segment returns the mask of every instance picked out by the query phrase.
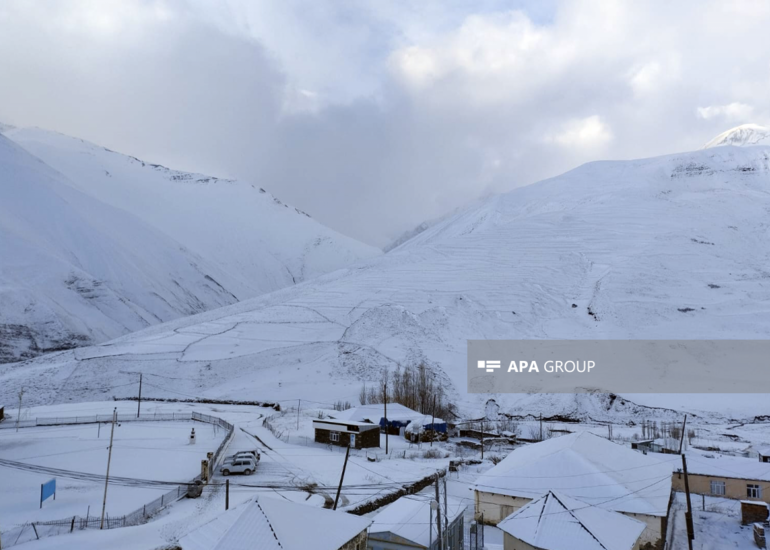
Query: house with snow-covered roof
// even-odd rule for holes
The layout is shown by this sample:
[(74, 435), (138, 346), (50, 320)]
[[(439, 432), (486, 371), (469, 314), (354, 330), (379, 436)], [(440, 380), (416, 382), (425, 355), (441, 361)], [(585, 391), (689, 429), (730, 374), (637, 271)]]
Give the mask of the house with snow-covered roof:
[[(715, 453), (703, 453), (692, 450), (686, 457), (690, 490), (693, 493), (740, 500), (759, 501), (770, 504), (770, 464), (748, 458), (728, 456)], [(684, 491), (684, 479), (681, 462), (673, 464), (673, 486), (676, 491)]]
[(383, 429), (388, 429), (388, 433), (395, 435), (399, 435), (401, 429), (410, 424), (413, 420), (423, 418), (422, 414), (398, 403), (388, 403), (387, 408), (387, 422), (385, 418), (385, 406), (382, 404), (376, 404), (364, 405), (335, 413), (334, 417), (339, 420), (347, 420), (376, 423)]
[(181, 538), (178, 543), (182, 550), (294, 550), (365, 550), (367, 541), (367, 528), (372, 523), (371, 519), (296, 503), (277, 498), (265, 497), (251, 500), (223, 513)]
[(555, 491), (573, 498), (577, 498), (591, 505), (620, 513), (643, 522), (646, 526), (641, 538), (643, 543), (650, 542), (654, 544), (665, 535), (672, 488), (672, 461), (680, 458), (663, 455), (646, 455), (588, 432), (578, 432), (517, 448), (496, 466), (477, 478), (474, 489), (476, 519), (495, 525), (531, 501), (550, 491)]
[(500, 522), (498, 526), (504, 533), (504, 550), (637, 550), (640, 546), (640, 537), (646, 526), (643, 522), (628, 517), (622, 514), (594, 506), (560, 493), (550, 491), (540, 497), (533, 500)]
[[(374, 522), (369, 529), (368, 550), (439, 550), (436, 526), (436, 513), (431, 507), (431, 499), (423, 495), (403, 496), (385, 507), (374, 518)], [(445, 511), (443, 498), (440, 504), (441, 508), (442, 537), (445, 548), (462, 549), (464, 544), (464, 520), (463, 515), (467, 507), (462, 501), (448, 497)]]

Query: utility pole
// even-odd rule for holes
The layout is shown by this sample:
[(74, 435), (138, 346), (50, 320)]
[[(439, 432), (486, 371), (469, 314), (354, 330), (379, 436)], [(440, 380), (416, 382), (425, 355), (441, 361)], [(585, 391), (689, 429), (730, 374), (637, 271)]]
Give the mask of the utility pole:
[(540, 421), (539, 419), (540, 426), (540, 430), (539, 441), (543, 441), (543, 436), (542, 417), (542, 413), (540, 413)]
[[(435, 432), (435, 394), (433, 398), (432, 413), (432, 418), (431, 427), (434, 432)], [(433, 434), (431, 434), (431, 438), (430, 445), (432, 448), (433, 438)]]
[(686, 461), (686, 457), (682, 453), (682, 461), (686, 495), (687, 505), (686, 521), (688, 540), (688, 544), (689, 550), (693, 549), (692, 541), (694, 538), (694, 529), (689, 484)]
[(387, 388), (387, 379), (384, 382), (384, 412), (386, 443), (386, 456), (388, 453), (389, 424), (387, 417), (387, 401), (388, 397)]
[(484, 423), (484, 419), (482, 419), (481, 424), (481, 460), (483, 460), (484, 456), (484, 430), (485, 428)]
[(141, 399), (142, 385), (142, 377), (143, 377), (142, 373), (139, 373), (140, 375), (139, 383), (138, 400), (137, 414), (137, 418), (139, 418), (140, 414)]
[(439, 475), (437, 472), (435, 482), (435, 497), (437, 504), (436, 520), (437, 532), (437, 540), (439, 549), (443, 549), (444, 547), (442, 543), (443, 541), (441, 526), (441, 508), (440, 504), (439, 483)]
[(350, 446), (348, 445), (346, 452), (345, 458), (339, 484), (334, 503), (333, 510), (336, 510), (340, 495), (345, 473), (346, 467), (348, 460), (349, 456)]
[[(444, 521), (445, 529), (444, 531), (447, 537), (449, 536), (448, 531), (449, 526), (448, 515), (448, 508), (447, 485), (447, 476), (446, 472), (443, 479), (444, 497)], [(446, 545), (449, 546), (449, 540), (446, 540)]]
[(299, 430), (300, 408), (301, 410), (301, 399), (298, 399), (297, 419), (297, 430)]
[(687, 415), (685, 414), (683, 422), (682, 431), (680, 437), (679, 454), (682, 454), (683, 441), (684, 439), (686, 427)]
[(114, 407), (110, 442), (108, 456), (108, 461), (106, 474), (105, 481), (105, 485), (103, 501), (103, 505), (100, 525), (100, 529), (103, 529), (106, 507), (107, 492), (108, 486), (111, 457), (113, 445), (114, 431), (117, 415), (117, 409)]
[(18, 412), (16, 422), (16, 430), (14, 431), (18, 432), (21, 413), (23, 395), (24, 395), (25, 391), (23, 387), (21, 387), (21, 388), (18, 395), (19, 395), (19, 399)]

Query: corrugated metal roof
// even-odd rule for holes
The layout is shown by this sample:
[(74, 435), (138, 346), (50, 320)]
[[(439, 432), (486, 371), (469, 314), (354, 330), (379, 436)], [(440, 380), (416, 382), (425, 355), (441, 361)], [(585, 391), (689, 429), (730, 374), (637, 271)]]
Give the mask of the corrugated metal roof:
[(317, 550), (337, 550), (347, 542), (356, 537), (372, 523), (371, 519), (296, 503), (276, 498), (265, 497), (244, 503), (210, 521), (182, 538), (179, 543), (184, 550), (306, 550), (310, 548)]
[(498, 527), (512, 536), (537, 548), (545, 550), (631, 550), (634, 546), (645, 528), (645, 524), (621, 514), (596, 507), (563, 494), (549, 492), (539, 498), (532, 501), (498, 524)]
[(580, 432), (521, 447), (517, 449), (492, 469), (478, 477), (475, 490), (526, 498), (537, 498), (552, 489), (592, 504), (611, 510), (660, 516), (666, 515), (671, 487), (672, 462), (679, 456), (662, 455), (662, 459), (641, 453), (588, 432)]

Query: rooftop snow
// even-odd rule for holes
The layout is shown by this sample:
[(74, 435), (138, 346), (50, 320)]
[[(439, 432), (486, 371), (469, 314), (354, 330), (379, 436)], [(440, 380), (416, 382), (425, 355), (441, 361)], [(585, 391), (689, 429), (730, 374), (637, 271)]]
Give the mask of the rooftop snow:
[(498, 528), (526, 543), (544, 550), (631, 550), (646, 527), (644, 523), (615, 512), (596, 507), (563, 494), (549, 492), (524, 506), (498, 524)]
[[(276, 498), (264, 497), (247, 502), (203, 525), (180, 540), (183, 550), (250, 550), (257, 548), (264, 550), (336, 550), (365, 530), (372, 523), (371, 519), (290, 502)], [(319, 533), (324, 533), (324, 537), (319, 537)]]
[[(370, 404), (348, 409), (335, 414), (335, 418), (342, 420), (350, 419), (359, 421), (368, 420), (377, 424), (384, 415), (384, 404)], [(420, 413), (398, 403), (388, 403), (387, 408), (387, 416), (389, 421), (398, 420), (409, 420), (422, 416)]]
[[(426, 547), (428, 547), (431, 537), (430, 531), (433, 527), (431, 520), (430, 499), (422, 495), (415, 495), (402, 497), (384, 508), (374, 517), (374, 521), (369, 530), (370, 534), (389, 532)], [(454, 521), (466, 510), (466, 505), (456, 499), (450, 497), (446, 500), (449, 513), (449, 523)], [(435, 522), (435, 511), (432, 516)], [(443, 501), (441, 505), (443, 514)]]
[(589, 504), (616, 511), (661, 516), (667, 513), (671, 484), (672, 461), (680, 458), (664, 460), (641, 453), (588, 432), (580, 432), (521, 447), (517, 449), (496, 466), (478, 478), (475, 489), (480, 491), (533, 499), (550, 490), (558, 491), (574, 498), (579, 498)]
[[(761, 462), (755, 459), (727, 456), (719, 454), (708, 455), (696, 453), (686, 453), (688, 474), (708, 475), (721, 477), (763, 481), (770, 481), (770, 463)], [(674, 464), (674, 472), (679, 471), (682, 467), (681, 460)]]

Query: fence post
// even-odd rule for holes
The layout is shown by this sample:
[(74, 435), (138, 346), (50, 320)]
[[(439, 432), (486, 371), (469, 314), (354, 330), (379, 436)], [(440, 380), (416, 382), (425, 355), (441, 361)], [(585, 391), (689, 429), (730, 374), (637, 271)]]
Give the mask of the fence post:
[(71, 525), (70, 533), (72, 533), (74, 531), (74, 527), (76, 516), (73, 516), (72, 522)]
[(37, 540), (39, 540), (39, 536), (38, 534), (34, 523), (31, 524), (35, 533)]

